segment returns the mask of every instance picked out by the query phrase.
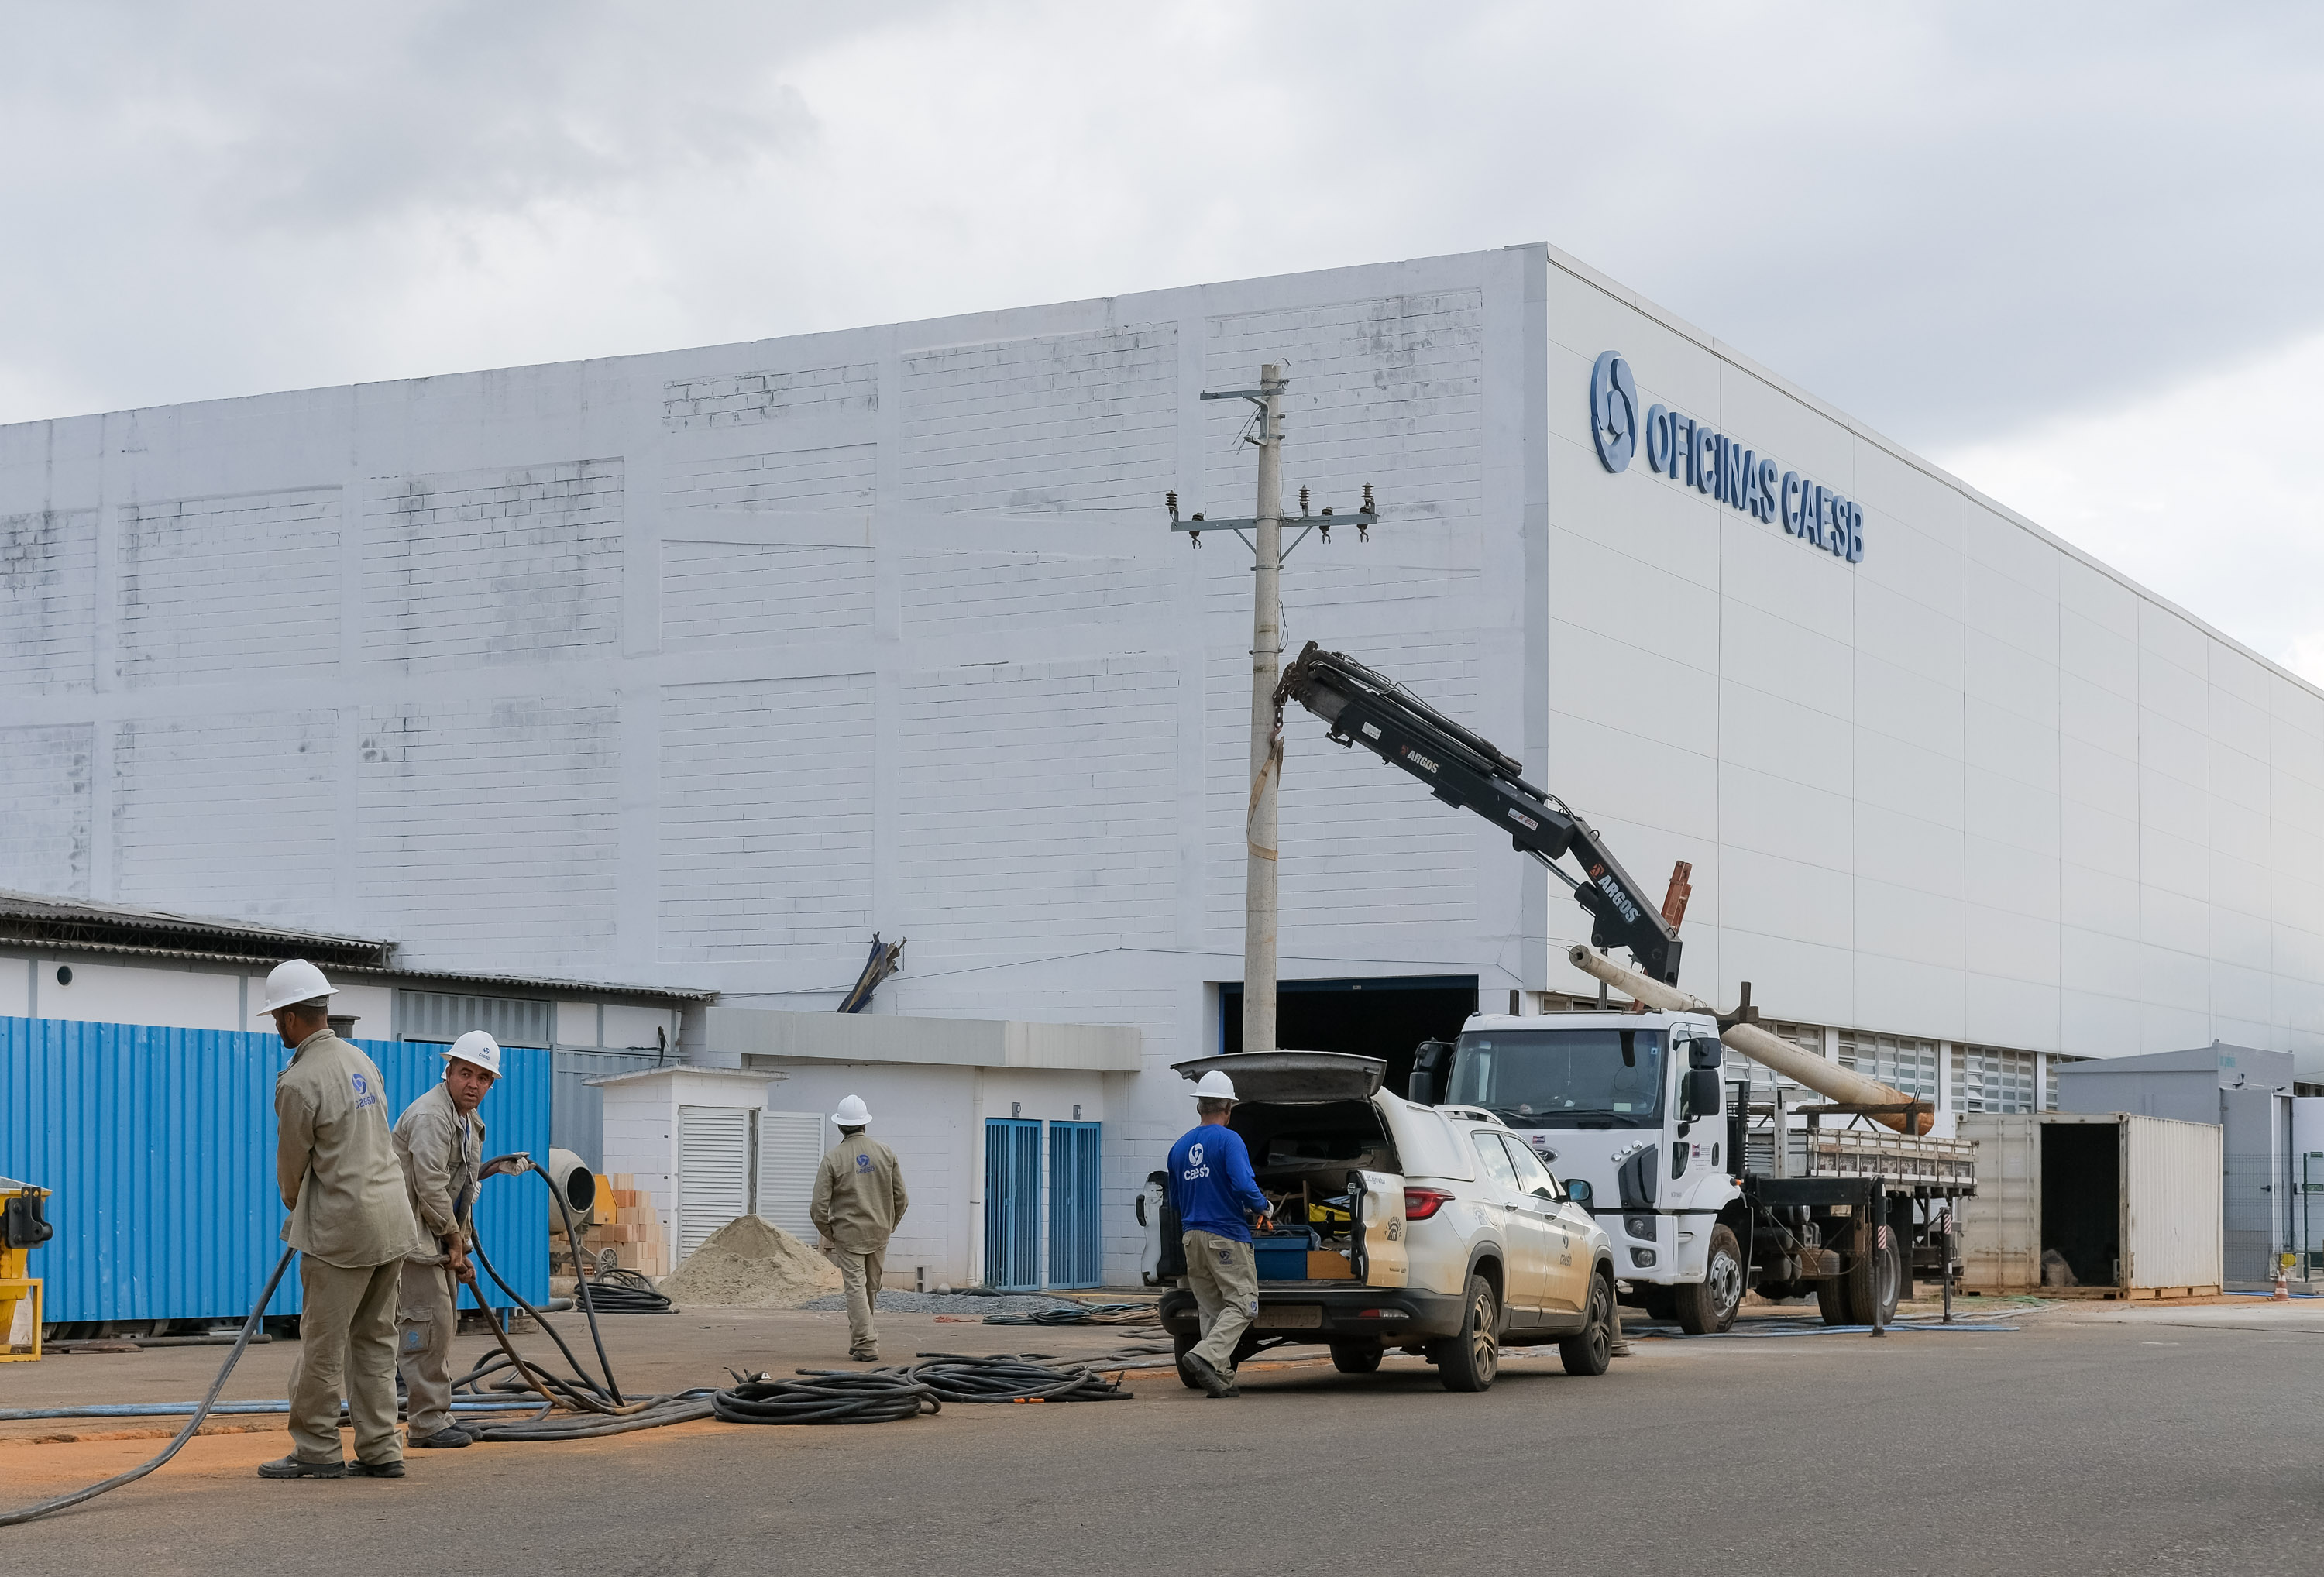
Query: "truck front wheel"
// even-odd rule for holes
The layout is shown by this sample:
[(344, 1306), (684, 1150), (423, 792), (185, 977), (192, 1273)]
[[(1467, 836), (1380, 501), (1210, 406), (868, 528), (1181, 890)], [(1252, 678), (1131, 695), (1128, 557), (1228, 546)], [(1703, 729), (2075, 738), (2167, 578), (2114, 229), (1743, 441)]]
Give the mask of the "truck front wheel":
[(1468, 1280), (1462, 1323), (1458, 1333), (1437, 1343), (1440, 1381), (1448, 1391), (1481, 1392), (1489, 1388), (1497, 1375), (1499, 1356), (1497, 1333), (1499, 1314), (1498, 1299), (1489, 1280), (1474, 1274)]
[(1675, 1288), (1674, 1313), (1686, 1334), (1698, 1335), (1725, 1332), (1733, 1325), (1744, 1293), (1745, 1273), (1738, 1242), (1729, 1228), (1721, 1223), (1714, 1227), (1708, 1248), (1704, 1277), (1700, 1283)]

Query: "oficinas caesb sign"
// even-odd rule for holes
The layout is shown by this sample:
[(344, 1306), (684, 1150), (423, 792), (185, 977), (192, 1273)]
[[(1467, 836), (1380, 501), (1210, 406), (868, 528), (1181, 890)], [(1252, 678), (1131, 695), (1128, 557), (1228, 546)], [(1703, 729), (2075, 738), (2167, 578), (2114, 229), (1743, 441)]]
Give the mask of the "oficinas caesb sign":
[(1689, 416), (1657, 404), (1640, 413), (1635, 379), (1623, 355), (1611, 350), (1599, 355), (1591, 372), (1590, 392), (1592, 435), (1599, 458), (1609, 473), (1625, 471), (1642, 442), (1652, 470), (1764, 521), (1781, 524), (1786, 534), (1852, 564), (1862, 561), (1864, 548), (1862, 509), (1857, 503)]

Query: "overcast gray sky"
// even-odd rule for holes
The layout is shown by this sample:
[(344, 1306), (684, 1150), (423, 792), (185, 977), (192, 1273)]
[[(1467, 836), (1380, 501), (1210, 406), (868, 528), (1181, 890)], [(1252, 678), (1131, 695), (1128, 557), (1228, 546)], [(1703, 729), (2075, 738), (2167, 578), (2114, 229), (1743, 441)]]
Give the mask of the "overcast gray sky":
[(2315, 165), (2324, 140), (2324, 9), (2310, 5), (1753, 5), (967, 3), (920, 0), (662, 5), (480, 0), (382, 5), (0, 4), (0, 421), (296, 387), (640, 351), (1545, 239), (1593, 263), (2122, 567), (2267, 654), (2324, 680), (2324, 525), (2314, 410), (2324, 369), (2324, 217)]

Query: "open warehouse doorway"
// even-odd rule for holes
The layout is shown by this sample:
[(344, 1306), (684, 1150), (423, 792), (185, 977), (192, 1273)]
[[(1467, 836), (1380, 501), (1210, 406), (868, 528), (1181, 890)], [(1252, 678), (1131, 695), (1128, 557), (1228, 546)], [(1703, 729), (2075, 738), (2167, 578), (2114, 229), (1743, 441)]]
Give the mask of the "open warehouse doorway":
[[(1416, 1047), (1425, 1039), (1453, 1038), (1477, 1006), (1478, 980), (1473, 974), (1283, 981), (1277, 986), (1277, 1045), (1284, 1049), (1332, 1051), (1378, 1057), (1387, 1062), (1386, 1086), (1400, 1095), (1406, 1089)], [(1224, 1055), (1242, 1052), (1242, 982), (1228, 982), (1220, 985), (1220, 1048)]]

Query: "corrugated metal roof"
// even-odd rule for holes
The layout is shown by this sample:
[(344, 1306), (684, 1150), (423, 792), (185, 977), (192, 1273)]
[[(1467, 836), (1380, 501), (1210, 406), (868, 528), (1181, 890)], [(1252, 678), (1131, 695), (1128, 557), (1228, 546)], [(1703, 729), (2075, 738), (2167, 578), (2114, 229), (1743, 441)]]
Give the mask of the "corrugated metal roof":
[(398, 944), (391, 941), (305, 932), (226, 919), (0, 890), (0, 949), (68, 952), (243, 966), (263, 972), (288, 957), (305, 956), (335, 974), (412, 984), (449, 986), (493, 992), (632, 997), (659, 1002), (691, 1003), (715, 1001), (716, 991), (530, 975), (448, 972), (395, 966), (391, 960)]

